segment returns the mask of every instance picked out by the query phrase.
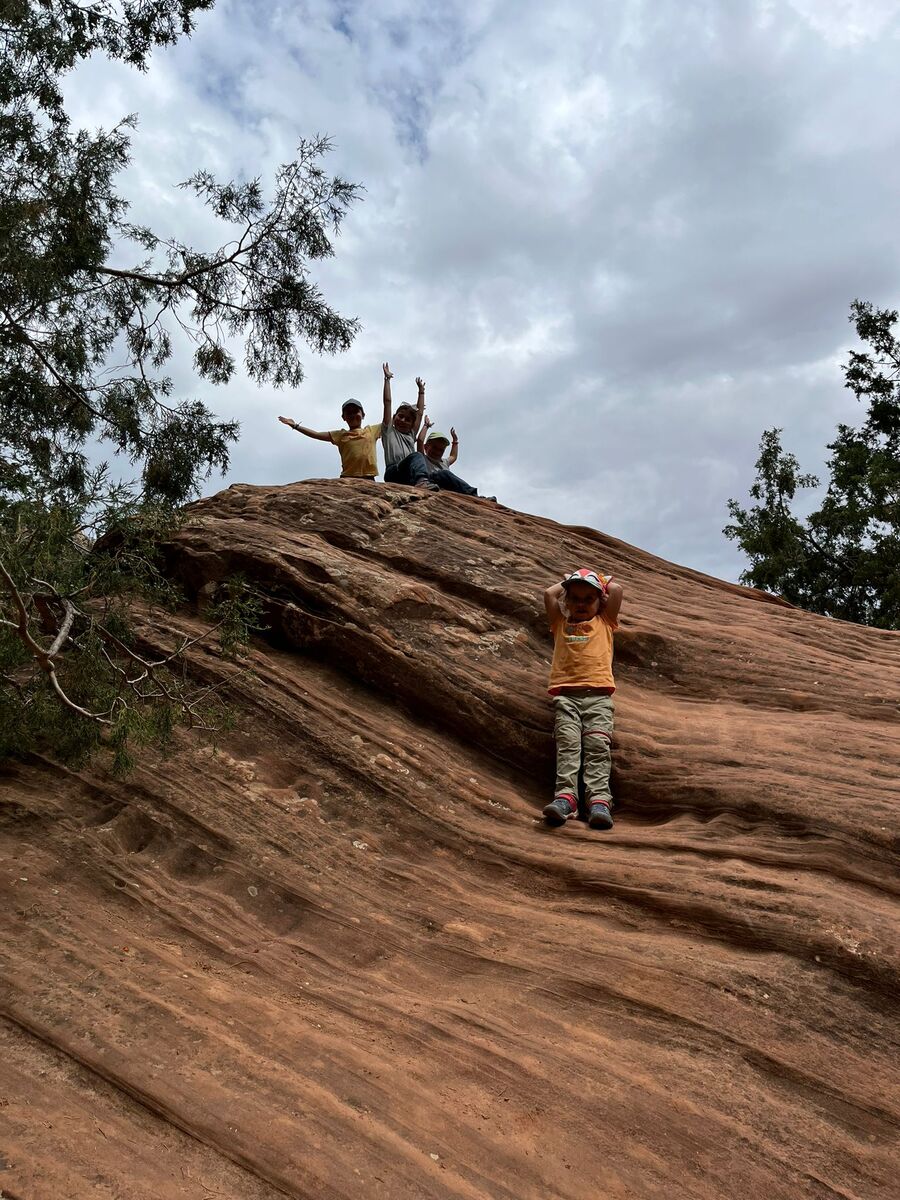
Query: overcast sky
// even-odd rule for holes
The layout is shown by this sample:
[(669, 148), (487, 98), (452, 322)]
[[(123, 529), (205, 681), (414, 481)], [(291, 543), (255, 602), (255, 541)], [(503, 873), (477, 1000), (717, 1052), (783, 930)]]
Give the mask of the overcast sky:
[(225, 389), (198, 385), (178, 361), (172, 370), (181, 394), (202, 397), (221, 415), (241, 419), (242, 435), (225, 482), (278, 482), (339, 474), (338, 451), (276, 424), (281, 412), (319, 429), (337, 428), (343, 399), (362, 398), (369, 421), (379, 419), (382, 360), (392, 363), (395, 399), (414, 399), (417, 373), (427, 380), (428, 410), (440, 429), (454, 424), (460, 434), (459, 474), (512, 507), (605, 531), (672, 560), (734, 580), (744, 564), (739, 551), (721, 535), (728, 497), (746, 498), (762, 430), (777, 424), (805, 470), (820, 470), (837, 421), (858, 422), (861, 407), (843, 387), (840, 365), (854, 339), (846, 315), (856, 296), (890, 308), (900, 304), (897, 214), (900, 179), (900, 4), (895, 0), (454, 0), (438, 5), (417, 0), (220, 0), (187, 41), (155, 57), (146, 76), (103, 61), (90, 63), (68, 82), (74, 115), (85, 125), (110, 124), (130, 111), (141, 117), (123, 187), (133, 203), (131, 218), (210, 250), (229, 236), (173, 186), (202, 166), (222, 178), (260, 175), (267, 184), (301, 137), (327, 132), (335, 143), (327, 168), (366, 187), (336, 243), (336, 257), (313, 272), (330, 303), (363, 324), (352, 350), (336, 359), (305, 354), (306, 380), (296, 393), (260, 388), (240, 376)]

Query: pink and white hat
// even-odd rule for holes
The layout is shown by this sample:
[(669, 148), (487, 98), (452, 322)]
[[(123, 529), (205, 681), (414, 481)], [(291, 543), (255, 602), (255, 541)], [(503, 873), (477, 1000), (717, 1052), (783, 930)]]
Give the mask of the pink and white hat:
[(609, 581), (612, 577), (606, 577), (593, 570), (586, 568), (582, 568), (572, 573), (563, 579), (562, 585), (565, 590), (573, 583), (578, 582), (585, 583), (595, 588), (603, 594), (607, 594)]

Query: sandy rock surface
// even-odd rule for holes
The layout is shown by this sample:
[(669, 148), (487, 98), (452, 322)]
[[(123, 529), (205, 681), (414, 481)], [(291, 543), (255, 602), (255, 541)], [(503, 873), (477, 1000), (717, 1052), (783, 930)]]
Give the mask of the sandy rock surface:
[[(317, 481), (270, 489), (239, 485), (192, 507), (192, 520), (169, 549), (170, 566), (200, 608), (222, 580), (240, 571), (265, 595), (270, 632), (254, 644), (251, 675), (198, 648), (194, 668), (211, 682), (230, 679), (237, 722), (215, 751), (185, 733), (167, 757), (151, 756), (125, 781), (36, 760), (0, 767), (0, 1188), (5, 1200), (172, 1199), (622, 1200), (895, 1196), (898, 1164), (898, 818), (900, 814), (900, 635), (827, 620), (665, 562), (592, 530), (558, 525), (479, 500), (354, 481)], [(615, 830), (598, 835), (579, 822), (548, 831), (538, 819), (552, 781), (551, 711), (545, 692), (550, 651), (539, 591), (581, 564), (612, 572), (626, 588), (616, 659)], [(147, 629), (160, 646), (202, 626), (192, 607)]]

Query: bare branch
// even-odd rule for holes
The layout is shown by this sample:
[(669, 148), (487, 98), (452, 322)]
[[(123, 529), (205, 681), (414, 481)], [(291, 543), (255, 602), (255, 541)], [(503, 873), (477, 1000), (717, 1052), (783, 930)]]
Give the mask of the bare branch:
[(56, 636), (47, 653), (48, 659), (52, 659), (59, 651), (68, 639), (73, 623), (78, 611), (72, 603), (68, 600), (62, 600), (65, 612), (65, 616), (59, 631)]
[(33, 655), (43, 666), (46, 659), (45, 651), (34, 639), (30, 633), (27, 610), (23, 599), (13, 579), (2, 562), (0, 562), (0, 574), (5, 582), (19, 616), (19, 620), (15, 627), (21, 640)]
[(63, 704), (71, 710), (86, 718), (101, 724), (108, 725), (112, 724), (110, 717), (102, 713), (93, 713), (77, 704), (69, 698), (59, 683), (52, 660), (48, 660), (44, 667), (54, 691)]

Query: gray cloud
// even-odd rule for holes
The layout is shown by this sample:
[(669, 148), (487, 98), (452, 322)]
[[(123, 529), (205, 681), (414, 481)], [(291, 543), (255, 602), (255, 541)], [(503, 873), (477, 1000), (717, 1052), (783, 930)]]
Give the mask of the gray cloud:
[(197, 168), (268, 176), (301, 136), (327, 130), (337, 143), (330, 167), (367, 188), (337, 244), (337, 257), (316, 270), (328, 299), (365, 325), (351, 353), (337, 360), (308, 358), (307, 381), (295, 396), (238, 381), (225, 391), (197, 386), (182, 354), (173, 365), (177, 386), (244, 424), (229, 480), (274, 481), (338, 473), (334, 449), (290, 434), (274, 421), (284, 411), (320, 428), (336, 427), (345, 396), (363, 396), (370, 419), (378, 416), (381, 360), (388, 357), (396, 372), (395, 397), (413, 396), (415, 374), (425, 374), (433, 417), (461, 431), (460, 473), (515, 507), (606, 530), (673, 560), (735, 579), (741, 559), (721, 535), (727, 497), (746, 495), (761, 429), (777, 424), (807, 470), (820, 470), (836, 420), (857, 420), (860, 408), (842, 386), (838, 362), (851, 340), (846, 311), (855, 296), (896, 303), (900, 273), (895, 235), (900, 97), (897, 5), (846, 0), (774, 0), (715, 5), (689, 0), (602, 6), (522, 0), (429, 6), (419, 2), (252, 4), (231, 0), (200, 19), (194, 39), (157, 58), (145, 78), (98, 61), (74, 78), (69, 91), (85, 123), (110, 123), (129, 110), (142, 115), (127, 182), (137, 218), (209, 245), (222, 238), (206, 213), (169, 188)]

